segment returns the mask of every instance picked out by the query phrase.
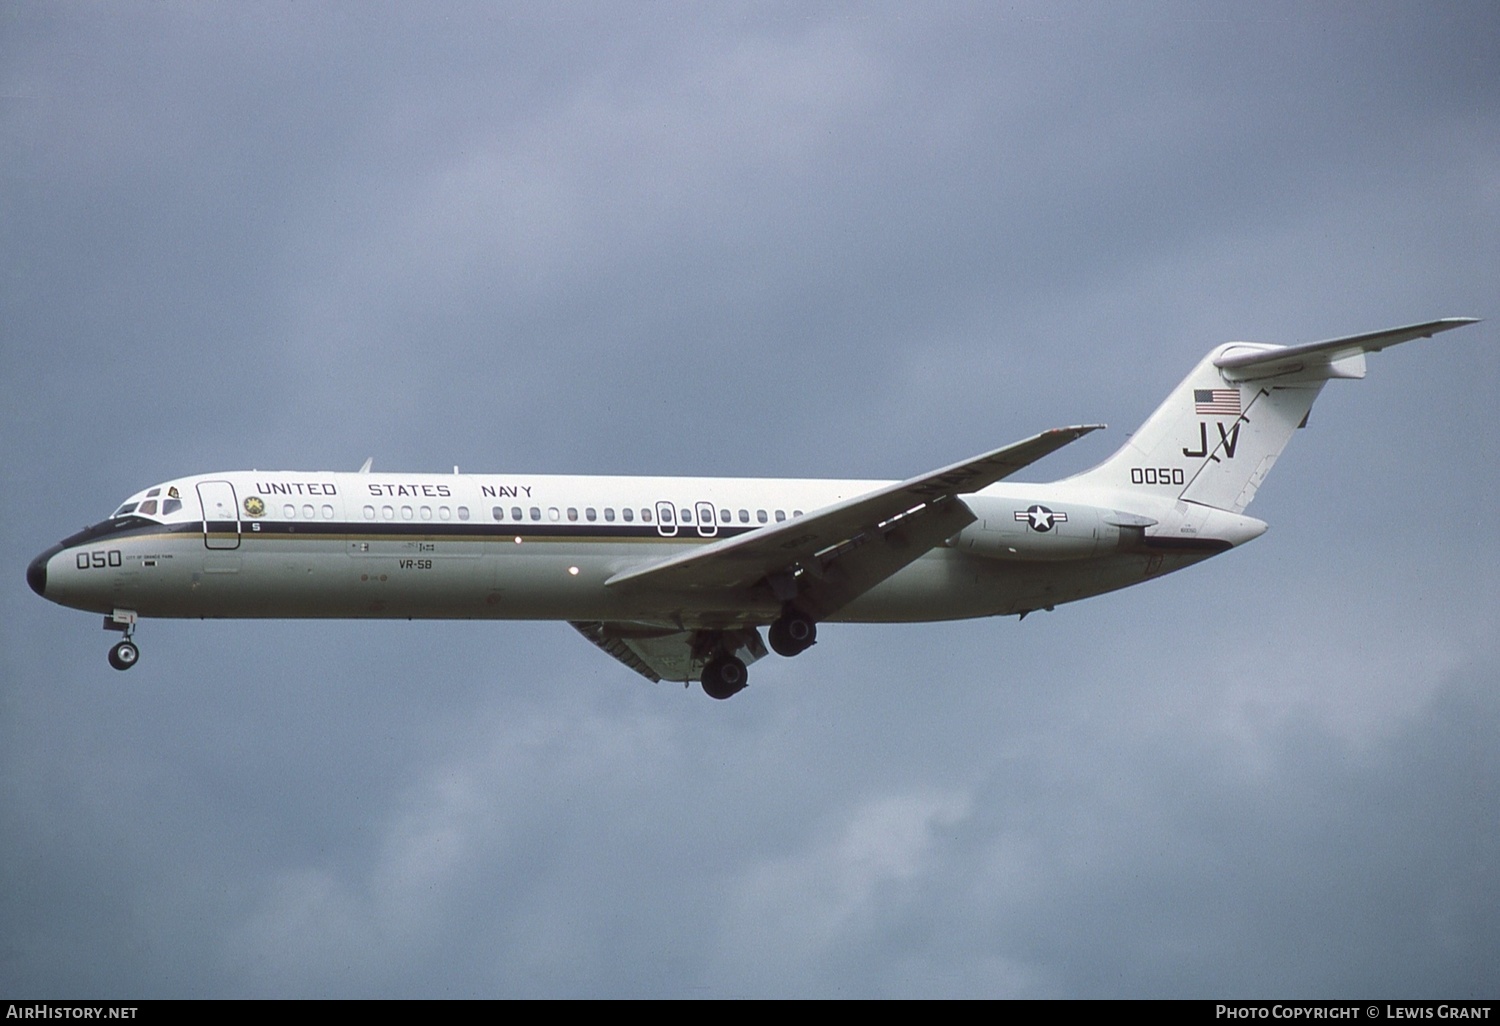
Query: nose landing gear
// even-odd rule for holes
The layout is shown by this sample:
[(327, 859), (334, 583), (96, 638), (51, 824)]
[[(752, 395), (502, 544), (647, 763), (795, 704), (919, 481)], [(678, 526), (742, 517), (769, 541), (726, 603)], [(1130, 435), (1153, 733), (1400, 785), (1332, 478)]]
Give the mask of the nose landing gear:
[(137, 646), (129, 640), (122, 640), (110, 649), (108, 655), (108, 661), (113, 668), (124, 671), (131, 668), (139, 660), (139, 651)]
[(137, 624), (137, 614), (132, 610), (116, 610), (113, 614), (104, 617), (103, 629), (123, 633), (123, 638), (108, 651), (108, 662), (113, 668), (121, 671), (128, 670), (139, 661), (139, 650), (136, 644), (131, 640)]

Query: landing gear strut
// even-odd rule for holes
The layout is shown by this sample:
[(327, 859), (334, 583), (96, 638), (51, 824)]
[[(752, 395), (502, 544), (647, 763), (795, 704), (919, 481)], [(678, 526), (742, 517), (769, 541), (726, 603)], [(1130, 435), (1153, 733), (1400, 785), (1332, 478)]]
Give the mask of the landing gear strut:
[(137, 645), (131, 640), (136, 627), (137, 618), (134, 611), (116, 610), (113, 615), (104, 617), (104, 629), (123, 633), (123, 638), (108, 651), (108, 662), (114, 669), (122, 671), (130, 669), (138, 662), (140, 655)]
[(779, 619), (772, 623), (768, 631), (768, 640), (771, 648), (780, 655), (790, 657), (799, 654), (816, 643), (816, 625), (814, 621), (796, 609), (788, 609)]

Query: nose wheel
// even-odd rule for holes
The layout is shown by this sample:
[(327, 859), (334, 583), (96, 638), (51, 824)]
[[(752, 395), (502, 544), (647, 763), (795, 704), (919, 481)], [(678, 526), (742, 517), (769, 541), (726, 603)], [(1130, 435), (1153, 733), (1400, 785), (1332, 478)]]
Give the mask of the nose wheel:
[(136, 664), (139, 658), (139, 650), (136, 644), (129, 640), (122, 640), (110, 649), (108, 655), (109, 664), (117, 670), (127, 670)]
[(140, 656), (139, 649), (132, 639), (137, 623), (137, 616), (134, 611), (116, 609), (112, 615), (104, 616), (103, 629), (121, 633), (123, 638), (108, 651), (108, 662), (114, 669), (122, 671), (130, 669), (138, 662)]

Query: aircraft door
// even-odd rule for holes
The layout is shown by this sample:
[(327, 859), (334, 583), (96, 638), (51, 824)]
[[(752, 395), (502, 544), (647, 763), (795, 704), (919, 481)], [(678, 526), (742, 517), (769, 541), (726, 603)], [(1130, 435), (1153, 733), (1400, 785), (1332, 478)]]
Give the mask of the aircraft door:
[(660, 535), (666, 537), (674, 537), (678, 531), (677, 519), (674, 505), (667, 501), (658, 501), (656, 505), (657, 530)]
[(711, 503), (699, 501), (696, 505), (697, 528), (699, 535), (703, 537), (714, 537), (717, 533), (717, 526), (715, 508)]
[(197, 489), (202, 507), (205, 546), (210, 549), (238, 549), (241, 529), (236, 498), (232, 483), (225, 481), (207, 481), (198, 483)]

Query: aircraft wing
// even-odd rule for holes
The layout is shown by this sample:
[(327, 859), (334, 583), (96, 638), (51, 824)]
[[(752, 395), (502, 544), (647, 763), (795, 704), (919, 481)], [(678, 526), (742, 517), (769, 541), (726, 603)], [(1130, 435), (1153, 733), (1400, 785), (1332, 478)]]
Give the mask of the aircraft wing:
[(1214, 361), (1229, 381), (1255, 380), (1297, 374), (1307, 371), (1324, 376), (1362, 377), (1364, 369), (1362, 359), (1341, 374), (1328, 370), (1337, 362), (1418, 338), (1429, 337), (1438, 333), (1477, 322), (1477, 318), (1447, 318), (1376, 332), (1284, 347), (1230, 349)]
[[(695, 648), (695, 632), (624, 621), (570, 621), (571, 625), (604, 652), (651, 681), (690, 681), (699, 678), (708, 657), (716, 653), (719, 649), (701, 650)], [(767, 651), (757, 630), (753, 627), (725, 633), (735, 654), (747, 666), (765, 655)]]
[(1025, 440), (835, 504), (788, 521), (704, 546), (682, 555), (622, 571), (605, 582), (607, 587), (661, 590), (729, 590), (767, 584), (782, 602), (798, 594), (809, 615), (824, 617), (972, 523), (976, 517), (955, 497), (981, 490), (1104, 425), (1089, 425), (1054, 429)]

